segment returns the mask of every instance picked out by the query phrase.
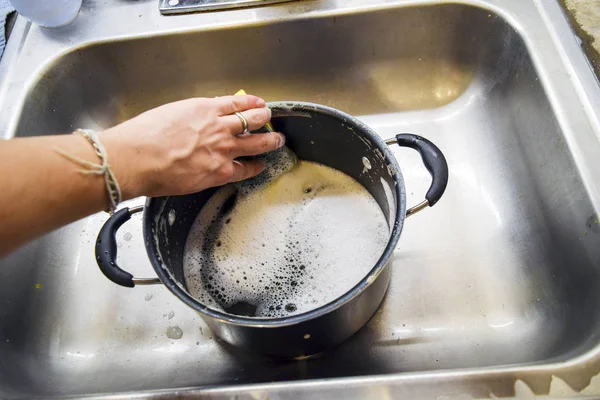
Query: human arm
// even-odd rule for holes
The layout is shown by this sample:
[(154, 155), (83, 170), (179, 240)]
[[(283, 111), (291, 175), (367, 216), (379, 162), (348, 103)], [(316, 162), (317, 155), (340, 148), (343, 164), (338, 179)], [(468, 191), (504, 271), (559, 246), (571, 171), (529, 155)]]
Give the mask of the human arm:
[[(237, 157), (264, 153), (282, 146), (285, 138), (277, 133), (256, 134), (240, 137), (241, 123), (235, 112), (243, 112), (251, 130), (260, 128), (271, 118), (263, 100), (254, 96), (226, 96), (212, 99), (196, 98), (168, 104), (146, 112), (128, 121), (99, 133), (99, 137), (106, 150), (109, 164), (121, 188), (123, 200), (137, 197), (187, 194), (230, 182), (242, 180), (260, 173), (264, 167), (260, 161), (236, 162)], [(81, 174), (81, 167), (62, 155), (68, 154), (97, 164), (99, 160), (89, 142), (80, 135), (59, 135), (12, 139), (0, 143), (0, 257), (30, 240), (76, 220), (107, 208), (109, 204), (103, 175)]]

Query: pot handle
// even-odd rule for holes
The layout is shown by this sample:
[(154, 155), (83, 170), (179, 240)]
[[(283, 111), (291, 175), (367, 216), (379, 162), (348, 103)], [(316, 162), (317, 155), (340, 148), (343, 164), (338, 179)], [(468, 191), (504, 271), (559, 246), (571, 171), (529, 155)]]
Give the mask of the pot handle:
[(426, 138), (417, 135), (404, 133), (405, 134), (399, 134), (392, 138), (385, 141), (387, 145), (396, 144), (401, 147), (409, 147), (419, 152), (423, 162), (432, 177), (432, 182), (428, 191), (425, 196), (425, 200), (417, 205), (407, 210), (406, 215), (410, 216), (422, 210), (427, 207), (435, 205), (442, 196), (447, 186), (449, 174), (447, 162), (444, 155), (438, 147)]
[(136, 278), (131, 274), (123, 270), (116, 264), (117, 252), (116, 233), (121, 226), (130, 219), (132, 214), (140, 212), (144, 210), (144, 206), (130, 208), (124, 208), (114, 213), (104, 224), (99, 233), (96, 243), (95, 252), (97, 263), (100, 269), (107, 278), (116, 284), (127, 287), (133, 287), (137, 284), (138, 285), (157, 284), (162, 282), (157, 278)]

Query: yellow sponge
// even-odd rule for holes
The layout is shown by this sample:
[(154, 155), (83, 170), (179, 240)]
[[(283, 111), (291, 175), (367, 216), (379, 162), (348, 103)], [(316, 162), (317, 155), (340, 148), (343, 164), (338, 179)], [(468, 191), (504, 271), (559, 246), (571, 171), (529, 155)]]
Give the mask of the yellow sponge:
[[(265, 126), (266, 127), (268, 131), (273, 132), (274, 130), (274, 129), (269, 121)], [(241, 95), (247, 95), (247, 93), (242, 89), (239, 90), (239, 91), (235, 93), (236, 96)]]
[[(256, 178), (251, 178), (254, 182), (258, 179), (263, 181), (270, 181), (275, 179), (282, 174), (289, 171), (297, 165), (298, 161), (297, 155), (285, 145), (282, 148), (259, 156), (257, 157), (263, 160), (266, 166), (265, 171)], [(268, 132), (273, 132), (274, 130), (271, 124), (267, 123), (265, 127)], [(234, 95), (246, 95), (245, 90), (240, 90)]]

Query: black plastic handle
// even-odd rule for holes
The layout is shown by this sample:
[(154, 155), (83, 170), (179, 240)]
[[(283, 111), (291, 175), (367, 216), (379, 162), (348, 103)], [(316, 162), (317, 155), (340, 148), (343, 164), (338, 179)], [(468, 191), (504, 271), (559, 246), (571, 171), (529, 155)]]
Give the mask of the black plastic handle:
[(441, 198), (447, 186), (449, 175), (448, 165), (445, 157), (441, 151), (437, 146), (427, 139), (417, 135), (404, 133), (396, 135), (395, 139), (398, 146), (411, 148), (417, 150), (420, 154), (423, 162), (432, 177), (432, 182), (428, 191), (425, 197), (429, 206), (435, 205)]
[(135, 287), (133, 275), (123, 270), (116, 264), (117, 252), (116, 233), (121, 226), (130, 219), (132, 214), (142, 211), (144, 207), (137, 207), (131, 210), (127, 208), (122, 209), (114, 213), (106, 222), (100, 230), (96, 243), (95, 253), (98, 266), (105, 276), (113, 282), (119, 285), (127, 287)]

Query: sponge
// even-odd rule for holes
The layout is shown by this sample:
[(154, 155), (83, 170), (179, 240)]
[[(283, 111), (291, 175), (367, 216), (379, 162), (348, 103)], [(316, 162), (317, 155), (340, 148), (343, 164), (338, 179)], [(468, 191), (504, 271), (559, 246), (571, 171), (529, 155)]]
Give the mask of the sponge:
[[(257, 159), (262, 160), (265, 164), (265, 170), (258, 176), (249, 180), (253, 181), (258, 180), (263, 184), (276, 178), (294, 168), (298, 162), (298, 157), (294, 152), (285, 145), (283, 147), (274, 151), (254, 157), (243, 157), (246, 159)], [(274, 132), (274, 128), (269, 121), (260, 131)], [(235, 95), (246, 95), (246, 93), (243, 89), (238, 91)]]
[[(269, 132), (273, 132), (274, 130), (270, 122), (268, 122), (265, 126), (264, 128)], [(236, 96), (241, 95), (247, 95), (247, 93), (242, 89), (239, 90), (239, 91), (235, 93)]]

